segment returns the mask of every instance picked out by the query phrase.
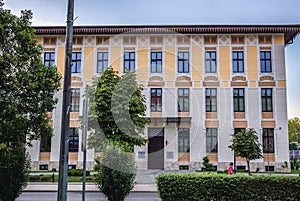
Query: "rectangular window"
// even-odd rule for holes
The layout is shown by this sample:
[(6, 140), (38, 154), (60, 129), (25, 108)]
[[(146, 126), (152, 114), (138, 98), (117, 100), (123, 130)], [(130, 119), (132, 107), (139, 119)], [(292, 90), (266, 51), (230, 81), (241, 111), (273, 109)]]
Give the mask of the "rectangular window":
[(69, 152), (78, 152), (79, 142), (79, 133), (78, 128), (69, 128)]
[(162, 110), (162, 89), (158, 88), (154, 88), (152, 89), (151, 90), (151, 112), (161, 112)]
[(234, 112), (245, 112), (245, 104), (244, 99), (245, 101), (244, 89), (233, 89), (233, 94), (234, 108)]
[(108, 67), (108, 52), (98, 52), (97, 55), (97, 73), (104, 72)]
[(41, 136), (40, 145), (40, 152), (51, 152), (51, 136), (43, 136), (42, 138)]
[(45, 52), (44, 55), (44, 64), (47, 66), (54, 66), (55, 64), (55, 52)]
[(271, 112), (273, 111), (272, 102), (272, 89), (268, 88), (262, 88), (261, 90), (261, 94), (262, 108), (262, 112)]
[(233, 73), (244, 73), (244, 52), (242, 51), (234, 51), (232, 52), (233, 66)]
[(206, 51), (205, 54), (205, 72), (208, 73), (216, 73), (216, 51)]
[(274, 128), (263, 128), (263, 153), (274, 153)]
[(185, 52), (179, 51), (178, 54), (178, 73), (189, 73), (189, 52)]
[(271, 51), (260, 51), (260, 63), (261, 73), (270, 73), (272, 72), (271, 59)]
[(189, 89), (185, 88), (179, 88), (178, 91), (178, 112), (189, 112)]
[(179, 153), (183, 153), (190, 152), (190, 136), (189, 132), (190, 132), (189, 128), (179, 128), (178, 131), (178, 151)]
[(81, 52), (73, 52), (72, 55), (72, 63), (71, 72), (74, 73), (80, 73), (81, 71)]
[(243, 130), (245, 130), (245, 128), (234, 128), (234, 135), (242, 131)]
[(207, 128), (206, 131), (206, 153), (217, 153), (218, 151), (218, 141), (217, 132), (217, 128)]
[(217, 89), (213, 88), (207, 88), (206, 91), (206, 112), (216, 112), (217, 110)]
[(80, 89), (78, 88), (72, 88), (71, 91), (70, 109), (70, 112), (79, 112), (80, 102)]
[(41, 164), (43, 165), (39, 165), (39, 170), (48, 170), (48, 165), (46, 164)]
[(124, 55), (124, 72), (134, 72), (135, 70), (135, 52), (125, 52)]
[(162, 52), (151, 52), (151, 73), (161, 73), (162, 71)]

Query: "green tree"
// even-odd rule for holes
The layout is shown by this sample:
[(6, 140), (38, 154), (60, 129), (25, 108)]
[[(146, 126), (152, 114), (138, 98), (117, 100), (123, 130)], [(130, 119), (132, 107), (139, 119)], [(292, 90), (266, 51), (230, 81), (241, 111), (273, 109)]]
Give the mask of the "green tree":
[(234, 135), (232, 142), (233, 142), (229, 147), (231, 150), (235, 152), (235, 155), (246, 159), (247, 163), (247, 165), (249, 176), (250, 174), (250, 160), (254, 160), (262, 158), (262, 154), (261, 145), (258, 140), (258, 136), (256, 131), (254, 129), (250, 128), (251, 129), (245, 129)]
[(298, 135), (300, 135), (300, 119), (298, 117), (294, 117), (296, 118), (290, 119), (288, 121), (288, 130), (289, 138), (289, 142), (297, 142), (297, 144), (299, 140), (300, 140)]
[(110, 66), (101, 76), (97, 84), (95, 96), (95, 111), (101, 131), (108, 140), (112, 142), (117, 142), (121, 144), (129, 145), (133, 148), (133, 144), (139, 146), (143, 145), (148, 141), (141, 136), (148, 121), (145, 117), (146, 106), (145, 104), (146, 100), (142, 92), (142, 87), (137, 84), (135, 73), (126, 73), (121, 77)]
[[(28, 159), (25, 154), (26, 150), (26, 145), (31, 145), (32, 140), (40, 139), (42, 137), (46, 137), (52, 134), (52, 129), (49, 124), (48, 111), (52, 111), (57, 101), (54, 96), (58, 89), (61, 77), (57, 72), (57, 69), (53, 67), (48, 67), (44, 65), (41, 57), (42, 53), (42, 48), (35, 39), (34, 29), (30, 26), (32, 17), (32, 12), (27, 10), (21, 11), (20, 17), (11, 14), (10, 11), (3, 8), (4, 2), (0, 0), (0, 97), (0, 149), (1, 155), (0, 180), (6, 182), (6, 185), (10, 187), (5, 191), (1, 191), (0, 200), (14, 200), (25, 186), (26, 183), (23, 176), (27, 174), (28, 170)], [(16, 167), (20, 172), (16, 173), (10, 168)], [(4, 159), (7, 163), (2, 163)]]

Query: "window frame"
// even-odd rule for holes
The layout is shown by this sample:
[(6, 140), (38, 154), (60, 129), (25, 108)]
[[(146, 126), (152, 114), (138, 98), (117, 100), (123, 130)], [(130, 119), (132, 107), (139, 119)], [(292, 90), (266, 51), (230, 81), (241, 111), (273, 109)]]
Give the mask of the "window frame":
[[(218, 153), (218, 128), (206, 128), (206, 153)], [(213, 143), (214, 141), (212, 140), (215, 140), (215, 143)]]
[[(178, 88), (178, 112), (189, 112), (190, 103), (189, 96), (189, 88)], [(182, 103), (182, 105), (183, 109), (180, 108), (180, 103)], [(182, 90), (182, 94), (181, 92)]]
[[(217, 88), (206, 88), (205, 91), (205, 111), (208, 112), (217, 112)], [(215, 94), (213, 97), (213, 90)], [(215, 104), (215, 105), (213, 104), (214, 102)], [(215, 106), (215, 108), (212, 107)]]
[[(161, 51), (151, 51), (150, 54), (151, 60), (150, 67), (151, 73), (162, 73), (162, 58), (163, 56)], [(153, 56), (153, 55), (155, 55), (154, 59)], [(160, 58), (157, 56), (160, 55)]]
[[(233, 104), (234, 112), (245, 112), (245, 89), (243, 88), (234, 88), (233, 91)], [(241, 94), (240, 92), (242, 92), (242, 96)], [(236, 92), (237, 90), (237, 94)], [(241, 102), (242, 100), (242, 104)]]
[[(129, 72), (135, 72), (135, 60), (136, 60), (135, 58), (136, 54), (135, 56), (135, 51), (125, 51), (124, 54), (124, 58), (123, 56), (124, 62), (123, 61), (124, 66), (123, 67), (124, 73)], [(128, 57), (126, 56), (128, 53)], [(128, 67), (126, 66), (128, 63)], [(133, 67), (132, 65), (133, 63)]]
[(52, 137), (50, 136), (42, 136), (40, 140), (40, 152), (51, 152), (51, 143)]
[[(216, 51), (205, 51), (205, 73), (217, 73), (217, 56)], [(214, 59), (212, 56), (214, 53)], [(213, 68), (214, 65), (214, 70), (212, 70)], [(209, 71), (208, 69), (209, 67)]]
[(56, 66), (55, 65), (55, 52), (44, 52), (44, 65), (45, 65), (49, 67), (51, 66), (52, 67)]
[[(275, 153), (275, 149), (274, 144), (275, 146), (274, 139), (274, 128), (263, 128), (263, 153)], [(266, 147), (267, 146), (269, 147)]]
[(178, 128), (178, 153), (189, 153), (190, 151), (190, 129), (188, 128)]
[(82, 56), (82, 52), (72, 52), (71, 68), (71, 73), (81, 73), (81, 64)]
[[(272, 58), (271, 51), (260, 51), (260, 72), (263, 73), (272, 73)], [(267, 58), (266, 54), (269, 53), (269, 58)], [(267, 65), (269, 62), (269, 68), (267, 71), (268, 66)], [(263, 53), (263, 58), (262, 56)]]
[[(108, 65), (109, 53), (105, 51), (100, 51), (98, 52), (97, 53), (97, 73), (101, 73), (105, 71), (108, 67)], [(100, 68), (99, 64), (100, 66), (100, 63), (102, 68)], [(100, 57), (101, 54), (101, 59)]]
[(70, 112), (79, 112), (80, 110), (80, 88), (71, 88), (70, 93)]
[(273, 89), (271, 88), (262, 88), (261, 91), (261, 102), (262, 112), (273, 112)]
[[(244, 51), (232, 51), (232, 67), (233, 73), (243, 73), (245, 72), (244, 65)], [(240, 52), (242, 56), (242, 58), (240, 58), (240, 57)], [(235, 54), (237, 54), (236, 56), (235, 58)], [(236, 64), (236, 68), (235, 66)], [(243, 63), (240, 63), (241, 62)]]
[[(150, 111), (153, 112), (162, 112), (162, 88), (151, 88), (150, 91), (151, 100), (150, 101)], [(160, 96), (159, 94), (160, 91)]]
[(70, 127), (69, 130), (69, 134), (68, 139), (69, 147), (68, 145), (69, 152), (78, 152), (79, 150), (79, 129), (77, 128)]
[[(189, 62), (190, 57), (189, 52), (190, 51), (178, 51), (177, 60), (177, 69), (178, 67), (177, 72), (180, 73), (190, 73)], [(180, 65), (182, 65), (182, 69), (180, 69)]]

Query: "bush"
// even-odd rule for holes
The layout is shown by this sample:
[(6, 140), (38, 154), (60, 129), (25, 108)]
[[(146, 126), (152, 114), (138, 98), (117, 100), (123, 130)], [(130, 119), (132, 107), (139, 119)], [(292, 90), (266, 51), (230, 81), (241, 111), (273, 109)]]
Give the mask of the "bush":
[(133, 153), (128, 153), (121, 150), (115, 147), (108, 147), (104, 152), (103, 156), (100, 162), (100, 168), (98, 176), (96, 183), (101, 192), (107, 197), (109, 201), (123, 201), (128, 195), (134, 186), (134, 180), (136, 173), (136, 169), (135, 164), (134, 157)]
[[(83, 169), (69, 169), (68, 172), (68, 176), (83, 176)], [(90, 171), (86, 170), (86, 176), (90, 176)]]
[(203, 159), (203, 164), (205, 167), (204, 171), (216, 171), (215, 166), (214, 168), (213, 164), (209, 163), (209, 160), (207, 156), (206, 155)]
[(248, 200), (246, 201), (269, 200), (300, 200), (300, 177), (268, 176), (257, 176), (235, 175), (220, 175), (216, 174), (214, 175), (184, 174), (160, 174), (156, 179), (159, 195), (162, 201), (189, 201), (212, 200), (233, 201)]

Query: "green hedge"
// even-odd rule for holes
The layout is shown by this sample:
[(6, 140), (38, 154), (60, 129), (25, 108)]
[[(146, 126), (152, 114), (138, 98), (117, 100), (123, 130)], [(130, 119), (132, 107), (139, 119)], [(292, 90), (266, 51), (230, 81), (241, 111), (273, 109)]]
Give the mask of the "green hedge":
[[(68, 172), (68, 176), (83, 176), (83, 170), (81, 169), (69, 169)], [(86, 170), (86, 176), (90, 176), (90, 171)]]
[(269, 176), (224, 175), (185, 174), (162, 174), (156, 177), (156, 181), (160, 198), (164, 201), (210, 201), (214, 200), (221, 201), (242, 201), (240, 200), (255, 201), (261, 200), (272, 201), (283, 200), (296, 201), (300, 201), (300, 177)]

